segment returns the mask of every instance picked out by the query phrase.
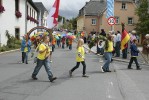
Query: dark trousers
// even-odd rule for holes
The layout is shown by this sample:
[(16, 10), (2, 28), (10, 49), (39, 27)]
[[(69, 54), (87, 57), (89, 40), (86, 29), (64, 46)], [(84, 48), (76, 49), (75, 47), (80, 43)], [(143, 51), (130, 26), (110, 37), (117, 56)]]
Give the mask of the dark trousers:
[(69, 50), (72, 50), (72, 44), (69, 44)]
[(71, 73), (72, 72), (78, 68), (79, 68), (80, 63), (82, 63), (83, 67), (83, 75), (87, 74), (86, 73), (86, 66), (85, 61), (81, 61), (83, 62), (77, 62), (75, 67), (71, 69)]
[(128, 67), (129, 68), (131, 68), (131, 66), (133, 62), (134, 61), (135, 61), (136, 67), (139, 68), (140, 66), (137, 60), (137, 57), (131, 57)]
[(66, 48), (65, 47), (65, 44), (63, 42), (62, 44), (62, 49)]
[(52, 45), (52, 52), (54, 52), (55, 46), (56, 45)]
[(122, 52), (122, 58), (127, 59), (127, 49), (129, 48), (125, 48)]
[(26, 53), (24, 52), (22, 52), (22, 62), (23, 64), (25, 59)]
[(116, 41), (115, 53), (116, 53), (116, 57), (120, 57), (120, 46), (121, 44), (119, 40), (117, 43)]

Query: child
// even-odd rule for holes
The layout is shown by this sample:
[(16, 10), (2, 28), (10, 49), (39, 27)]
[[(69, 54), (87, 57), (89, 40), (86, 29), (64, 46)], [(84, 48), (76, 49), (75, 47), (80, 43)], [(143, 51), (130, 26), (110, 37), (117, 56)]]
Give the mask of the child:
[(136, 45), (137, 43), (137, 39), (134, 39), (132, 43), (130, 48), (131, 50), (131, 57), (128, 67), (128, 69), (132, 69), (131, 66), (133, 62), (134, 60), (136, 64), (136, 69), (139, 70), (141, 70), (140, 66), (137, 60), (137, 58), (139, 51)]
[(75, 67), (70, 70), (69, 72), (70, 78), (72, 76), (72, 72), (76, 69), (79, 68), (80, 63), (82, 63), (83, 67), (83, 73), (82, 77), (88, 77), (86, 74), (86, 70), (85, 57), (85, 51), (83, 46), (84, 42), (84, 40), (83, 39), (79, 39), (77, 46), (77, 51), (76, 58), (76, 62), (77, 62)]
[(104, 46), (103, 41), (99, 41), (99, 43), (97, 43), (97, 54), (103, 55), (104, 53), (104, 49), (103, 48)]

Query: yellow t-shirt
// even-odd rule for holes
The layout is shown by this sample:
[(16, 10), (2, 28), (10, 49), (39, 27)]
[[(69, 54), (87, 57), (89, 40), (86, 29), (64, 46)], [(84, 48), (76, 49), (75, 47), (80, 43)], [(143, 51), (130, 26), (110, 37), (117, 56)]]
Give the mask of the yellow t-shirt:
[[(85, 55), (84, 47), (80, 47), (77, 49), (76, 60), (77, 62), (81, 62), (84, 61)], [(78, 56), (78, 52), (79, 53), (83, 56), (82, 57)]]
[(48, 50), (42, 53), (38, 53), (37, 58), (41, 60), (43, 60), (47, 57), (48, 57), (50, 53), (50, 49), (49, 46), (45, 45), (46, 44), (41, 44), (39, 47), (39, 51), (46, 50), (44, 49), (48, 48)]
[(24, 52), (28, 52), (28, 47), (25, 47), (24, 50)]
[(108, 44), (109, 46), (107, 50), (104, 51), (106, 52), (112, 52), (113, 50), (113, 42), (112, 41), (108, 41)]

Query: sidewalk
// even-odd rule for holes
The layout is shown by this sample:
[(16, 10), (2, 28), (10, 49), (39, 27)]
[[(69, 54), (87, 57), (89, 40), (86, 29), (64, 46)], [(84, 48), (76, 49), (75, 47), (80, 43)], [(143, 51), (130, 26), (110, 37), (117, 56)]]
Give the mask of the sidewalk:
[[(129, 54), (128, 53), (128, 58), (127, 59), (123, 59), (122, 56), (122, 55), (121, 53), (121, 57), (113, 57), (113, 60), (123, 62), (129, 63), (131, 55)], [(140, 53), (139, 52), (138, 60), (141, 66), (142, 65), (148, 65), (149, 67), (149, 64), (146, 64), (144, 60), (144, 59)], [(97, 53), (97, 49), (96, 46), (94, 46), (91, 48), (91, 52), (95, 54)], [(84, 44), (85, 49), (88, 51), (90, 50), (87, 44)], [(137, 48), (141, 51), (142, 51), (142, 47)], [(98, 55), (98, 56), (103, 57), (102, 55)]]

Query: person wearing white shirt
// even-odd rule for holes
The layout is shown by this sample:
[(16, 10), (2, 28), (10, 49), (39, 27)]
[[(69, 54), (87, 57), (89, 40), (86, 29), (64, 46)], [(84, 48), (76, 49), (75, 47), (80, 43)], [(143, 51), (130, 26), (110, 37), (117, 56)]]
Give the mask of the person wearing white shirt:
[(120, 51), (121, 39), (121, 35), (120, 31), (117, 31), (116, 40), (116, 48), (115, 46), (116, 53), (116, 57), (120, 57)]
[(104, 53), (104, 42), (103, 41), (99, 41), (97, 44), (97, 54), (103, 55)]

